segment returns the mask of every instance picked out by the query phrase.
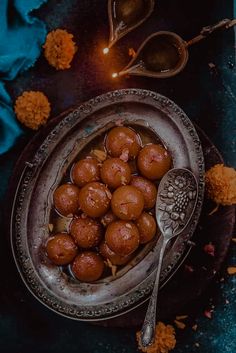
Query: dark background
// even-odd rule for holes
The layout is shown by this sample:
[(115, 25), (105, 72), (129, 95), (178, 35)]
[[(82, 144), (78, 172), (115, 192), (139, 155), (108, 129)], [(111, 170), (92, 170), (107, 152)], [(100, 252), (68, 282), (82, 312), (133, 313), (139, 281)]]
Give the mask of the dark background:
[[(50, 67), (42, 55), (34, 67), (18, 77), (15, 81), (8, 84), (8, 88), (13, 100), (25, 90), (43, 90), (52, 104), (52, 118), (64, 111), (78, 105), (82, 102), (97, 95), (114, 89), (135, 87), (153, 90), (172, 98), (188, 114), (189, 118), (200, 126), (213, 141), (223, 155), (226, 163), (236, 167), (235, 145), (236, 141), (236, 78), (234, 30), (221, 31), (204, 41), (191, 48), (189, 61), (184, 71), (176, 77), (164, 80), (136, 77), (127, 79), (111, 80), (111, 73), (122, 68), (129, 61), (128, 48), (137, 49), (146, 36), (158, 30), (172, 30), (187, 40), (196, 35), (203, 26), (214, 23), (225, 17), (233, 18), (233, 0), (207, 0), (203, 1), (171, 0), (158, 0), (154, 12), (147, 21), (120, 41), (114, 48), (108, 57), (103, 56), (102, 49), (107, 43), (109, 32), (107, 13), (107, 1), (64, 0), (60, 1), (51, 0), (34, 14), (45, 21), (49, 31), (58, 27), (63, 28), (74, 34), (78, 48), (71, 69), (59, 72)], [(85, 353), (129, 353), (136, 352), (135, 329), (119, 329), (98, 327), (83, 323), (73, 321), (58, 316), (44, 307), (34, 299), (24, 286), (16, 270), (8, 243), (7, 234), (1, 224), (0, 245), (0, 270), (1, 280), (0, 303), (0, 352), (62, 352), (66, 351)], [(210, 353), (225, 352), (232, 353), (236, 351), (236, 333), (234, 328), (236, 320), (235, 291), (236, 277), (231, 277), (219, 283), (214, 290), (214, 300), (216, 304), (212, 321), (203, 316), (204, 301), (196, 319), (199, 327), (196, 333), (190, 327), (178, 335), (176, 352), (193, 352)], [(26, 131), (24, 135), (10, 152), (0, 157), (0, 189), (1, 223), (3, 219), (3, 210), (7, 202), (6, 190), (13, 167), (23, 147), (34, 133)], [(230, 252), (228, 263), (232, 264), (236, 262), (235, 245)], [(213, 63), (217, 66), (210, 70), (209, 63)]]

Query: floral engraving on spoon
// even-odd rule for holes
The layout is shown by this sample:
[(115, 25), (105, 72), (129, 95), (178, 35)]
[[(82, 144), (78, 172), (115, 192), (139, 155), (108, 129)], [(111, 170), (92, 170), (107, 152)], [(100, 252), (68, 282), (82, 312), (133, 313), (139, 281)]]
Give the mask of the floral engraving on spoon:
[(186, 225), (186, 220), (191, 217), (192, 210), (196, 200), (197, 192), (196, 187), (192, 180), (192, 176), (187, 172), (183, 171), (181, 175), (173, 174), (166, 181), (160, 195), (161, 202), (158, 206), (158, 213), (159, 221), (164, 232), (170, 235), (174, 235), (180, 232)]

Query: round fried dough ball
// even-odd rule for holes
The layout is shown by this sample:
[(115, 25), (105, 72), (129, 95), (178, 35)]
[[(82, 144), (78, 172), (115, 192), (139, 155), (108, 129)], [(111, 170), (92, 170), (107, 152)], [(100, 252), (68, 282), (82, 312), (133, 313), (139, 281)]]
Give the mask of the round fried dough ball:
[(77, 253), (77, 247), (72, 237), (65, 233), (59, 233), (49, 239), (46, 245), (46, 251), (49, 258), (54, 264), (59, 265), (65, 265), (70, 263), (75, 257)]
[(60, 186), (55, 190), (53, 197), (54, 204), (56, 209), (61, 215), (66, 216), (71, 216), (76, 213), (77, 213), (79, 206), (79, 192), (80, 192), (78, 187), (72, 184), (64, 184)]
[(80, 187), (81, 187), (90, 182), (97, 181), (101, 180), (100, 179), (100, 165), (99, 161), (95, 158), (86, 158), (79, 161), (72, 167), (71, 176), (74, 183)]
[(102, 256), (106, 259), (109, 259), (113, 265), (123, 265), (127, 263), (131, 258), (131, 255), (122, 256), (117, 254), (110, 249), (105, 241), (104, 241), (100, 244), (99, 249), (99, 251)]
[(111, 188), (114, 189), (122, 185), (130, 184), (129, 183), (131, 179), (131, 170), (128, 164), (122, 160), (118, 158), (110, 158), (112, 159), (107, 159), (103, 164), (101, 168), (101, 180)]
[(120, 157), (123, 153), (127, 151), (129, 160), (131, 158), (135, 158), (138, 154), (141, 148), (140, 143), (140, 141), (138, 135), (131, 129), (127, 127), (116, 127), (109, 131), (109, 132), (106, 138), (106, 148), (109, 154), (113, 157)]
[(108, 189), (104, 184), (97, 182), (93, 182), (86, 184), (80, 191), (79, 197), (79, 201), (80, 207), (84, 213), (91, 217), (100, 217), (104, 215), (108, 210), (110, 205), (111, 195), (110, 191)]
[(75, 218), (72, 222), (70, 228), (70, 233), (74, 239), (75, 242), (79, 247), (84, 248), (89, 248), (94, 247), (98, 245), (102, 238), (102, 227), (100, 223), (93, 219), (88, 217), (78, 217), (80, 218)]
[(110, 210), (102, 217), (101, 222), (104, 227), (106, 227), (112, 222), (116, 220), (117, 220), (117, 218), (111, 210)]
[(135, 187), (131, 185), (126, 185), (128, 186), (122, 186), (115, 190), (115, 191), (112, 196), (111, 204), (113, 213), (119, 218), (123, 220), (134, 220), (138, 218), (141, 214), (143, 210), (144, 206), (144, 198), (141, 192)]
[(105, 240), (109, 248), (117, 254), (123, 256), (129, 255), (133, 253), (137, 249), (139, 245), (139, 232), (137, 226), (132, 222), (120, 220), (110, 223), (108, 226), (105, 235)]
[(153, 208), (155, 206), (157, 195), (157, 189), (154, 183), (147, 179), (140, 176), (134, 176), (132, 179), (130, 184), (134, 186), (139, 190), (142, 192), (144, 199), (144, 208), (147, 209)]
[(76, 257), (73, 262), (72, 267), (72, 272), (74, 273), (75, 277), (81, 281), (88, 282), (93, 282), (97, 280), (101, 277), (104, 270), (104, 263), (102, 257), (98, 254), (94, 252), (90, 251), (85, 251), (76, 256)]
[(157, 144), (149, 144), (144, 147), (139, 153), (137, 161), (138, 168), (141, 174), (148, 179), (153, 180), (161, 179), (166, 172), (170, 169), (171, 165), (171, 157), (167, 150), (161, 145)]
[(155, 218), (148, 213), (144, 212), (143, 212), (139, 218), (137, 219), (136, 224), (138, 228), (140, 237), (140, 243), (143, 244), (144, 244), (152, 240), (156, 233), (157, 228)]

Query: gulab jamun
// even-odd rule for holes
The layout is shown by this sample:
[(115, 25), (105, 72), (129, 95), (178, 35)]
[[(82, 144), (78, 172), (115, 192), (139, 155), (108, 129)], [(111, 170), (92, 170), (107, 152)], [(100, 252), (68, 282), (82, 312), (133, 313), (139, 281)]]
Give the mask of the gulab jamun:
[(163, 146), (159, 144), (149, 144), (144, 147), (139, 153), (137, 160), (137, 165), (140, 172), (143, 176), (151, 180), (161, 179), (166, 172), (170, 169), (171, 165), (171, 157), (167, 150)]
[(94, 247), (98, 245), (102, 238), (102, 227), (100, 223), (93, 219), (89, 217), (78, 217), (80, 218), (75, 218), (72, 222), (70, 226), (70, 233), (74, 240), (77, 245), (82, 248), (89, 248)]
[(80, 191), (78, 187), (72, 184), (63, 184), (56, 189), (53, 195), (54, 206), (59, 213), (64, 216), (71, 216), (76, 213), (77, 213), (79, 206), (79, 195)]
[(70, 263), (75, 257), (77, 253), (77, 247), (74, 241), (71, 236), (65, 233), (58, 233), (48, 240), (47, 244), (46, 245), (46, 250), (48, 257), (54, 264), (59, 265), (65, 265)]
[(140, 176), (134, 176), (132, 179), (130, 184), (134, 186), (139, 190), (142, 192), (144, 199), (144, 208), (147, 209), (153, 208), (155, 206), (157, 195), (157, 189), (154, 183), (147, 179)]
[(79, 202), (81, 210), (86, 214), (91, 217), (100, 217), (104, 215), (108, 210), (110, 205), (110, 201), (112, 196), (110, 191), (109, 190), (104, 184), (97, 182), (92, 182), (87, 184), (80, 190), (79, 197)]
[(127, 186), (122, 186), (115, 190), (115, 191), (112, 196), (111, 203), (112, 210), (115, 215), (119, 218), (123, 220), (134, 220), (138, 218), (141, 214), (143, 210), (144, 206), (144, 198), (141, 192), (135, 187), (131, 185), (125, 185)]
[(132, 222), (120, 220), (110, 223), (108, 226), (105, 235), (105, 240), (109, 248), (117, 254), (123, 256), (129, 255), (133, 253), (137, 249), (139, 245), (139, 232), (137, 226)]
[(120, 157), (123, 153), (127, 151), (128, 155), (128, 158), (135, 158), (138, 154), (141, 148), (139, 136), (131, 129), (127, 127), (116, 127), (109, 131), (107, 135), (105, 143), (108, 153), (113, 157)]
[(105, 241), (104, 241), (100, 244), (99, 249), (99, 251), (102, 256), (106, 259), (109, 259), (113, 265), (123, 265), (127, 263), (131, 258), (131, 256), (130, 255), (122, 256), (117, 254), (110, 249)]
[(117, 220), (117, 218), (111, 210), (110, 210), (101, 218), (101, 222), (104, 227), (106, 227), (112, 222), (116, 220)]
[(156, 233), (157, 229), (156, 222), (153, 216), (152, 217), (149, 213), (143, 212), (139, 218), (137, 219), (136, 224), (138, 228), (140, 237), (140, 243), (143, 244), (144, 244), (148, 242), (153, 239)]
[(93, 158), (87, 157), (89, 158), (82, 159), (76, 163), (75, 164), (72, 168), (71, 175), (73, 182), (80, 187), (82, 187), (88, 183), (91, 182), (100, 180), (100, 165), (99, 161), (95, 158)]
[(101, 256), (98, 254), (94, 252), (90, 251), (84, 251), (75, 257), (71, 268), (73, 273), (77, 279), (81, 281), (88, 282), (93, 282), (97, 280), (102, 276), (104, 269), (104, 262)]
[(118, 188), (119, 186), (129, 184), (129, 183), (131, 179), (131, 170), (129, 166), (129, 164), (118, 158), (110, 158), (112, 159), (107, 159), (103, 164), (101, 168), (101, 178), (103, 182), (111, 188), (114, 189)]

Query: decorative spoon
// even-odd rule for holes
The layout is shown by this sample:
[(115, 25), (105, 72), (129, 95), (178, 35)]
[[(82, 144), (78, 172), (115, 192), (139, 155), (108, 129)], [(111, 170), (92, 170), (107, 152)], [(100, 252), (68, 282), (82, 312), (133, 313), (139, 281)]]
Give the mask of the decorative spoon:
[(196, 178), (192, 172), (187, 169), (176, 168), (168, 171), (162, 179), (159, 185), (156, 206), (156, 218), (161, 234), (161, 248), (156, 271), (156, 276), (152, 293), (142, 328), (141, 333), (141, 341), (143, 346), (145, 347), (151, 344), (153, 340), (155, 332), (157, 299), (162, 263), (166, 247), (170, 240), (182, 233), (190, 221), (195, 209), (198, 196), (198, 186)]
[(205, 27), (201, 30), (200, 34), (187, 42), (175, 33), (167, 31), (162, 31), (156, 32), (149, 36), (140, 46), (136, 54), (124, 69), (123, 69), (118, 73), (112, 73), (113, 78), (126, 75), (133, 75), (150, 77), (161, 78), (166, 78), (174, 76), (183, 70), (187, 63), (189, 55), (188, 50), (189, 47), (205, 38), (216, 30), (222, 28), (227, 29), (235, 25), (236, 25), (236, 19), (231, 20), (229, 19), (224, 19), (214, 25)]
[(122, 37), (132, 30), (137, 27), (141, 24), (149, 17), (153, 10), (155, 4), (155, 0), (108, 0), (108, 13), (110, 28), (110, 33), (109, 42), (107, 47), (103, 49), (103, 54), (108, 54), (110, 48)]

